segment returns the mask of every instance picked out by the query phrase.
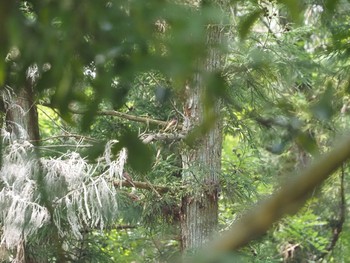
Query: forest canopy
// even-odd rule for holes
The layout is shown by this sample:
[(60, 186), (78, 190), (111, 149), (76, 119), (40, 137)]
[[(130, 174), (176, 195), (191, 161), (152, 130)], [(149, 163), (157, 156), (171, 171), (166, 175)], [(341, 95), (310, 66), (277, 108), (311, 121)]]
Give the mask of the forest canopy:
[(194, 262), (345, 262), (349, 256), (350, 230), (347, 223), (347, 185), (349, 169), (347, 162), (350, 156), (349, 119), (350, 100), (349, 71), (350, 4), (346, 1), (317, 0), (181, 1), (121, 1), (20, 0), (0, 2), (0, 92), (1, 96), (0, 181), (0, 262)]

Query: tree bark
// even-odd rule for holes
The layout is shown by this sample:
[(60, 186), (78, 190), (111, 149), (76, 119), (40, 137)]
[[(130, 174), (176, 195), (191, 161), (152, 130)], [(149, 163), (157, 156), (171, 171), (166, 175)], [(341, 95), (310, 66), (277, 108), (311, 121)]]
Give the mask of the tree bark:
[(12, 141), (30, 141), (35, 144), (37, 144), (40, 138), (39, 133), (38, 117), (34, 97), (32, 84), (32, 80), (27, 79), (25, 85), (21, 88), (13, 90), (9, 88), (2, 91), (6, 123), (6, 128), (10, 135)]
[[(11, 143), (15, 141), (20, 142), (29, 141), (34, 144), (39, 143), (39, 131), (38, 118), (34, 96), (33, 86), (34, 82), (34, 78), (28, 74), (25, 83), (21, 88), (13, 89), (8, 86), (1, 91), (2, 99), (2, 110), (5, 112), (6, 128), (10, 142)], [(25, 251), (25, 242), (23, 238), (17, 246), (15, 258), (13, 262), (20, 263), (27, 263)]]
[[(181, 231), (182, 249), (184, 252), (195, 249), (200, 247), (212, 238), (217, 229), (218, 221), (218, 200), (219, 178), (221, 167), (222, 127), (222, 123), (219, 117), (221, 103), (218, 99), (214, 104), (212, 110), (217, 117), (208, 132), (196, 142), (196, 146), (190, 149), (186, 149), (182, 152), (183, 178), (183, 182), (187, 189), (191, 189), (191, 194), (187, 194), (182, 198), (181, 217)], [(197, 74), (194, 78), (193, 87), (187, 89), (188, 94), (186, 103), (184, 109), (185, 121), (183, 125), (183, 130), (188, 131), (199, 125), (204, 120), (205, 110), (202, 99), (206, 88), (203, 78), (203, 74)], [(221, 31), (219, 26), (209, 26), (207, 34), (208, 43), (210, 51), (208, 57), (200, 71), (207, 73), (219, 71), (221, 62), (221, 53), (218, 47), (219, 42), (221, 38)]]

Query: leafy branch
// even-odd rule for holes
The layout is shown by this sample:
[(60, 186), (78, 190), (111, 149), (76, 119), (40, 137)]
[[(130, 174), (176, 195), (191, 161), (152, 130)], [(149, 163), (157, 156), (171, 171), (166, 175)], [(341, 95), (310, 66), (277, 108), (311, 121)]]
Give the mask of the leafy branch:
[(346, 206), (345, 193), (344, 182), (345, 174), (344, 163), (341, 168), (340, 181), (340, 191), (339, 193), (340, 197), (339, 208), (337, 218), (333, 221), (331, 225), (332, 229), (332, 235), (330, 239), (330, 241), (327, 247), (326, 246), (326, 251), (322, 253), (319, 257), (319, 259), (321, 259), (325, 257), (328, 253), (332, 251), (336, 244), (338, 240), (343, 229), (343, 227), (345, 220)]
[(346, 161), (350, 158), (350, 136), (340, 141), (340, 144), (302, 172), (299, 176), (293, 176), (284, 184), (268, 199), (260, 203), (243, 216), (218, 240), (211, 244), (210, 248), (212, 252), (222, 252), (236, 250), (247, 244), (249, 242), (265, 233), (271, 226), (275, 222), (281, 218), (286, 214), (295, 214), (300, 209), (314, 189), (319, 186), (337, 169)]

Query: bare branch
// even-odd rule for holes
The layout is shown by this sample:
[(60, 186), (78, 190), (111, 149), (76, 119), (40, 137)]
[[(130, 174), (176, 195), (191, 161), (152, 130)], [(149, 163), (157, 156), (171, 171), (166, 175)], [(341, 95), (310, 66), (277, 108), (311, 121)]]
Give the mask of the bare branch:
[(183, 133), (158, 133), (154, 134), (142, 134), (140, 137), (143, 143), (147, 144), (153, 141), (168, 141), (172, 142), (181, 140), (185, 138), (187, 136)]
[(58, 139), (65, 138), (75, 138), (81, 140), (86, 140), (93, 141), (97, 142), (98, 140), (93, 138), (77, 134), (67, 134), (63, 135), (59, 135), (43, 138), (38, 141), (46, 141)]
[[(96, 112), (96, 115), (105, 116), (113, 116), (125, 119), (132, 121), (139, 122), (147, 124), (153, 124), (162, 126), (166, 127), (167, 126), (169, 122), (167, 121), (158, 120), (146, 117), (142, 117), (128, 114), (122, 112), (111, 110), (101, 110)], [(85, 114), (87, 110), (83, 110), (75, 109), (71, 107), (70, 106), (69, 111), (74, 114)], [(178, 124), (176, 127), (180, 130), (181, 128), (182, 130), (182, 125)], [(42, 104), (45, 106), (50, 107), (52, 108), (53, 106), (49, 104)]]
[(137, 181), (133, 181), (133, 184), (130, 182), (126, 180), (117, 180), (113, 182), (113, 185), (116, 187), (124, 186), (125, 187), (134, 187), (140, 189), (150, 190), (152, 191), (156, 190), (159, 193), (165, 193), (171, 191), (171, 188), (165, 186), (157, 185), (152, 185), (148, 183)]
[(41, 149), (48, 148), (55, 148), (64, 147), (81, 148), (86, 148), (93, 147), (93, 145), (89, 144), (82, 145), (78, 144), (63, 144), (59, 145), (51, 145), (39, 146), (36, 148), (43, 148)]

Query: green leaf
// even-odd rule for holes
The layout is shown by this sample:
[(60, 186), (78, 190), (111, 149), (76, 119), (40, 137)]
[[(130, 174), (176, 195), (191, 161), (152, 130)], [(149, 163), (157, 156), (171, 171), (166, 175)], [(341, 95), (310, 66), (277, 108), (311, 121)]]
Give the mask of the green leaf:
[(324, 5), (325, 7), (325, 11), (328, 12), (333, 12), (338, 4), (339, 4), (340, 1), (338, 0), (326, 0)]
[(318, 119), (322, 121), (327, 121), (331, 119), (335, 112), (333, 108), (332, 103), (334, 96), (334, 90), (330, 84), (329, 85), (324, 93), (318, 102), (311, 107), (311, 111), (317, 119)]
[(113, 88), (111, 92), (111, 101), (114, 109), (117, 110), (123, 106), (130, 89), (130, 84), (126, 83), (121, 83), (116, 86), (118, 87)]
[(104, 141), (101, 141), (97, 142), (91, 144), (93, 145), (92, 147), (87, 149), (84, 151), (83, 150), (82, 156), (86, 156), (90, 161), (94, 161), (95, 160), (100, 156), (102, 155), (105, 149), (105, 146), (106, 142)]
[[(5, 66), (5, 62), (2, 60), (0, 60), (0, 86), (2, 86), (4, 84), (5, 80), (5, 70), (6, 72)], [(0, 53), (0, 57), (3, 57), (2, 54), (3, 53)]]
[(253, 11), (244, 17), (242, 21), (239, 23), (238, 28), (239, 37), (242, 39), (245, 39), (249, 33), (254, 24), (259, 18), (263, 11), (262, 9), (258, 9)]
[(128, 154), (128, 160), (127, 162), (135, 172), (145, 173), (151, 170), (153, 161), (153, 154), (149, 146), (141, 142), (136, 133), (132, 131), (128, 130), (123, 133), (119, 139), (119, 143), (113, 147), (113, 153), (117, 153), (123, 147), (127, 148)]
[(304, 132), (304, 133), (299, 134), (296, 139), (298, 144), (302, 146), (306, 151), (312, 155), (317, 155), (319, 152), (318, 146), (316, 141), (314, 137), (308, 132)]
[(83, 115), (81, 123), (81, 127), (82, 131), (88, 131), (88, 130), (93, 122), (94, 119), (97, 111), (98, 109), (99, 101), (94, 102), (96, 103), (91, 103), (88, 105), (88, 109)]
[(228, 98), (227, 85), (225, 78), (223, 77), (221, 72), (214, 72), (207, 76), (207, 77), (205, 81), (207, 83), (206, 92), (205, 96), (214, 100), (218, 98), (223, 99)]
[(300, 0), (279, 0), (279, 2), (287, 7), (289, 14), (291, 18), (294, 22), (301, 22), (303, 11), (303, 2)]

